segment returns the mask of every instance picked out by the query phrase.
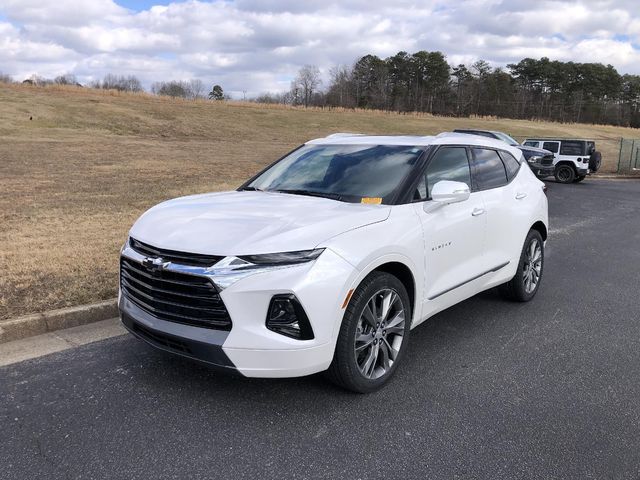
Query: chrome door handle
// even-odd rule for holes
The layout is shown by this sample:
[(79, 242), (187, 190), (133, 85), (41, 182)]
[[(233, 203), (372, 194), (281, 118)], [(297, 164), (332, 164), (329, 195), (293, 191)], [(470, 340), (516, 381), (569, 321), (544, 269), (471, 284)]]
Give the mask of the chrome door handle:
[(485, 213), (485, 209), (481, 208), (475, 208), (472, 212), (472, 216), (477, 216), (481, 215)]
[(522, 192), (516, 194), (515, 198), (519, 200), (524, 198), (528, 195), (526, 193)]

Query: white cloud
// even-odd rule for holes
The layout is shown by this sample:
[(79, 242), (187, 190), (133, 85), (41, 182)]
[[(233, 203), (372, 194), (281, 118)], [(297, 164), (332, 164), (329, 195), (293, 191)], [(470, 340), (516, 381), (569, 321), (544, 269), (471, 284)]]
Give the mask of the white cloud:
[(517, 61), (526, 56), (547, 56), (553, 59), (610, 63), (623, 73), (640, 73), (640, 11), (635, 0), (468, 0), (464, 1), (428, 0), (423, 1), (323, 0), (229, 0), (177, 2), (138, 12), (120, 6), (112, 0), (57, 0), (51, 3), (40, 0), (2, 0), (0, 7), (0, 70), (21, 79), (35, 73), (50, 77), (69, 72), (75, 73), (82, 82), (97, 79), (110, 72), (136, 75), (148, 86), (155, 80), (200, 78), (208, 84), (219, 83), (229, 92), (285, 89), (298, 68), (307, 63), (317, 64), (325, 74), (334, 64), (348, 64), (370, 52), (385, 57), (400, 51), (441, 50), (452, 64), (467, 63), (482, 58), (497, 66)]

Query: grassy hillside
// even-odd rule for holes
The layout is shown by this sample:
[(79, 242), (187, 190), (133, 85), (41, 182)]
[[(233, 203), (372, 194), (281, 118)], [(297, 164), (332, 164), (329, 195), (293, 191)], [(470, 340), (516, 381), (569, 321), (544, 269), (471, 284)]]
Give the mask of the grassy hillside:
[(232, 188), (265, 165), (303, 141), (338, 131), (429, 134), (464, 126), (503, 130), (516, 136), (555, 135), (597, 138), (604, 155), (605, 170), (615, 170), (618, 137), (640, 137), (639, 131), (606, 126), (568, 125), (520, 121), (442, 118), (372, 112), (352, 112), (291, 109), (236, 103), (193, 102), (68, 87), (37, 88), (18, 85), (0, 85), (0, 299), (0, 319), (9, 317), (113, 297), (117, 291), (118, 251), (134, 218), (160, 200), (181, 195)]

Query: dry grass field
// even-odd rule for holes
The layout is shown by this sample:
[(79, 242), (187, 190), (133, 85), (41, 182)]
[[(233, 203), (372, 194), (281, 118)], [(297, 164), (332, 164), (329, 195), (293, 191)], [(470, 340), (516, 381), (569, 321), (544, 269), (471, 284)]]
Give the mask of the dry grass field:
[(233, 188), (265, 165), (305, 140), (339, 131), (378, 133), (430, 134), (465, 126), (503, 130), (519, 138), (526, 136), (555, 135), (597, 138), (604, 157), (604, 171), (616, 170), (618, 138), (640, 136), (637, 130), (603, 126), (558, 124), (506, 120), (443, 118), (356, 111), (305, 110), (249, 104), (174, 100), (146, 95), (131, 95), (77, 88), (40, 88), (17, 85), (0, 85), (0, 319), (109, 298), (117, 294), (118, 251), (131, 224), (145, 209), (162, 200), (182, 195)]

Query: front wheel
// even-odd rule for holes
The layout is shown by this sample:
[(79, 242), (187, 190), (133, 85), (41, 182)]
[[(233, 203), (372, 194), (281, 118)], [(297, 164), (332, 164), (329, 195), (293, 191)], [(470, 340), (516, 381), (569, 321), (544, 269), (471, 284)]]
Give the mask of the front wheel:
[(525, 240), (519, 261), (518, 267), (515, 276), (508, 282), (500, 287), (500, 291), (507, 299), (522, 302), (526, 302), (532, 299), (538, 291), (543, 274), (544, 260), (544, 244), (541, 234), (536, 230), (530, 230)]
[(367, 276), (354, 293), (345, 312), (337, 342), (333, 360), (327, 372), (329, 379), (338, 385), (358, 393), (367, 393), (379, 389), (391, 378), (403, 356), (407, 346), (412, 315), (410, 301), (404, 285), (393, 275), (383, 272), (374, 272)]

